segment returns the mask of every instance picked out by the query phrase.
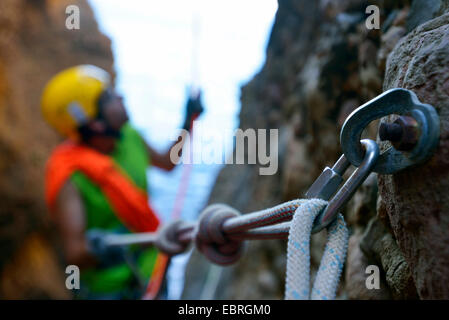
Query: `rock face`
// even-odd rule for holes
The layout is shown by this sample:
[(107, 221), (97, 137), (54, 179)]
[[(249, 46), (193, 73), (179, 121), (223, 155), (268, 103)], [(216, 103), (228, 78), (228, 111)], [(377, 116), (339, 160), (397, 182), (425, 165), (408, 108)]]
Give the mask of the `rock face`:
[[(240, 128), (279, 128), (279, 171), (274, 176), (258, 176), (258, 165), (228, 165), (220, 173), (209, 203), (225, 202), (244, 212), (249, 212), (302, 196), (324, 167), (333, 164), (340, 154), (339, 131), (345, 119), (352, 110), (389, 88), (403, 87), (415, 90), (422, 101), (435, 105), (441, 117), (442, 134), (439, 148), (430, 163), (390, 176), (379, 176), (379, 192), (375, 173), (369, 178), (343, 211), (351, 231), (348, 258), (338, 297), (354, 299), (387, 299), (448, 298), (449, 251), (448, 246), (449, 200), (447, 195), (448, 181), (448, 86), (448, 39), (447, 18), (448, 1), (396, 1), (326, 0), (317, 1), (297, 0), (279, 0), (279, 7), (267, 49), (266, 63), (260, 72), (242, 88), (240, 122)], [(251, 242), (245, 256), (235, 266), (224, 269), (223, 281), (218, 285), (215, 298), (255, 299), (259, 298), (278, 299), (283, 297), (285, 265), (285, 241)], [(372, 3), (380, 6), (381, 30), (367, 30), (365, 8)], [(377, 265), (380, 270), (380, 290), (369, 290), (365, 285), (367, 265)], [(312, 270), (319, 262), (325, 236), (321, 233), (312, 237)], [(198, 298), (189, 289), (189, 279), (206, 278), (188, 268), (185, 298)], [(378, 121), (368, 127), (366, 136), (376, 139)], [(202, 258), (194, 254), (192, 265), (207, 264)], [(426, 13), (420, 9), (423, 5), (430, 6)]]
[[(0, 298), (62, 298), (67, 297), (58, 256), (53, 246), (43, 194), (43, 175), (45, 162), (52, 148), (59, 142), (59, 138), (44, 122), (40, 113), (40, 96), (45, 83), (57, 72), (66, 67), (84, 63), (95, 64), (112, 72), (113, 59), (109, 39), (99, 32), (93, 13), (85, 0), (61, 1), (53, 1), (1, 0), (0, 5), (0, 193)], [(81, 16), (81, 30), (67, 30), (65, 24), (67, 16), (65, 12), (68, 5), (79, 5)]]
[(434, 156), (427, 164), (401, 172), (393, 176), (379, 176), (379, 190), (390, 220), (394, 235), (403, 254), (410, 268), (420, 297), (424, 299), (449, 299), (449, 235), (447, 231), (449, 227), (449, 195), (447, 191), (449, 187), (449, 24), (449, 14), (445, 14), (418, 27), (400, 41), (388, 59), (384, 88), (401, 87), (413, 90), (421, 100), (433, 105), (438, 111), (441, 122), (441, 133), (439, 146)]

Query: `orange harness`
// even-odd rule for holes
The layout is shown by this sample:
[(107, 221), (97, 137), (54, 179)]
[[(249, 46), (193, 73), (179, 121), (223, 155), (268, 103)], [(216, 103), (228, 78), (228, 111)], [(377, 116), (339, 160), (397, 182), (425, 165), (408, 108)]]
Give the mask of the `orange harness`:
[(53, 211), (57, 197), (64, 184), (75, 171), (81, 171), (99, 186), (109, 201), (120, 221), (130, 230), (134, 232), (151, 232), (156, 231), (160, 223), (158, 218), (154, 211), (149, 206), (146, 192), (137, 187), (124, 171), (118, 167), (110, 157), (87, 147), (69, 142), (66, 142), (57, 147), (53, 153), (47, 164), (46, 173), (46, 201), (49, 208)]

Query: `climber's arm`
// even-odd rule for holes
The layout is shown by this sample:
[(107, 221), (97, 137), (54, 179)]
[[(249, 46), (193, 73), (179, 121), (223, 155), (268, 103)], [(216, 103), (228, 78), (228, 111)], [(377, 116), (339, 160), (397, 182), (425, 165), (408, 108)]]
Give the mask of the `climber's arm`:
[[(175, 167), (178, 160), (182, 153), (182, 149), (186, 140), (188, 138), (187, 131), (183, 130), (180, 134), (178, 140), (171, 145), (167, 152), (163, 153), (159, 153), (147, 144), (146, 146), (151, 158), (152, 165), (158, 167), (167, 171), (171, 171)], [(173, 157), (173, 159), (170, 158)]]
[(204, 109), (201, 100), (201, 92), (198, 92), (195, 97), (190, 96), (187, 100), (185, 108), (185, 117), (183, 125), (182, 130), (177, 141), (171, 145), (167, 152), (162, 154), (157, 152), (153, 149), (147, 144), (147, 149), (150, 155), (152, 160), (152, 164), (158, 167), (168, 171), (172, 170), (176, 165), (179, 161), (182, 154), (182, 149), (184, 146), (186, 140), (190, 138), (188, 132), (190, 132), (192, 128), (193, 121), (202, 113)]
[(88, 249), (88, 243), (86, 239), (85, 232), (86, 225), (85, 218), (85, 212), (82, 199), (78, 191), (72, 183), (69, 181), (61, 188), (56, 202), (55, 211), (55, 215), (56, 223), (62, 238), (62, 243), (67, 263), (76, 265), (81, 268), (91, 266), (96, 263), (95, 259), (90, 253)]

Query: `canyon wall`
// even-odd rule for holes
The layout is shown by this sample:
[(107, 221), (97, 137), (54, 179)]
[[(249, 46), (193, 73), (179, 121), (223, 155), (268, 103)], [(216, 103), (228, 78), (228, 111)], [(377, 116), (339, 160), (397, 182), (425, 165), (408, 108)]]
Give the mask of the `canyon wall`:
[[(63, 69), (74, 65), (87, 63), (97, 65), (113, 72), (113, 60), (110, 40), (100, 32), (92, 11), (86, 0), (1, 0), (0, 5), (0, 259), (0, 298), (12, 299), (33, 298), (69, 298), (68, 293), (64, 286), (64, 270), (57, 244), (44, 202), (43, 179), (45, 162), (51, 150), (61, 139), (43, 120), (40, 111), (40, 95), (45, 84), (54, 74)], [(70, 5), (77, 5), (80, 9), (80, 30), (70, 30), (66, 29), (66, 8)]]

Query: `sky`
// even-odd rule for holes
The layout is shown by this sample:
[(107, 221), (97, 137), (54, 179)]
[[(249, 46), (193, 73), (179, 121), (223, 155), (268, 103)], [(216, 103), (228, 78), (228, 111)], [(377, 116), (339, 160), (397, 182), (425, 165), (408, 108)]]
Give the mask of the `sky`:
[(133, 123), (144, 132), (145, 137), (157, 148), (166, 148), (175, 131), (182, 125), (185, 101), (189, 85), (198, 82), (203, 91), (203, 100), (206, 110), (201, 119), (203, 127), (218, 130), (231, 130), (236, 127), (239, 109), (240, 86), (250, 80), (261, 67), (265, 58), (265, 48), (277, 6), (277, 0), (228, 0), (224, 1), (208, 0), (144, 0), (90, 0), (100, 24), (100, 29), (112, 39), (117, 75), (117, 87), (124, 96)]

